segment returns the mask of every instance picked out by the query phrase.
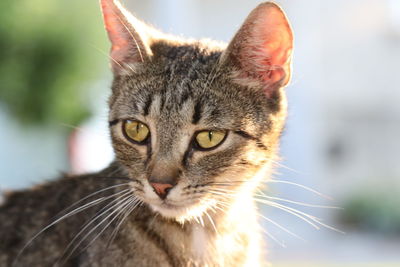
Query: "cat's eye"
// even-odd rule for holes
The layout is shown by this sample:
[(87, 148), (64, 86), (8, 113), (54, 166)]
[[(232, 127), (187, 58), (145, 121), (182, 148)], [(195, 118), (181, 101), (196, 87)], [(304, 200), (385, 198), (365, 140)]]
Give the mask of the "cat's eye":
[(139, 121), (131, 120), (125, 120), (123, 124), (123, 131), (125, 136), (129, 139), (140, 144), (145, 142), (149, 136), (150, 132), (148, 126), (143, 123)]
[(216, 147), (223, 142), (226, 136), (227, 132), (222, 130), (205, 130), (197, 133), (195, 137), (197, 145), (202, 149), (211, 149)]

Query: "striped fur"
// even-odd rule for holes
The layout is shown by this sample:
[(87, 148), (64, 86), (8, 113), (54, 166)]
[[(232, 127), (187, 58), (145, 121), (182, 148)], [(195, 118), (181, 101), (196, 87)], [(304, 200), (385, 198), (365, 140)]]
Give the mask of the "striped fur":
[[(99, 266), (260, 266), (263, 255), (257, 219), (257, 211), (252, 195), (262, 179), (267, 179), (275, 159), (286, 114), (286, 99), (282, 88), (290, 75), (290, 67), (272, 66), (280, 72), (260, 75), (251, 72), (250, 63), (243, 63), (242, 45), (259, 44), (253, 38), (264, 38), (261, 33), (251, 35), (245, 42), (241, 41), (252, 28), (261, 29), (257, 24), (261, 15), (283, 20), (288, 25), (282, 12), (275, 4), (263, 3), (249, 16), (255, 21), (247, 21), (229, 46), (208, 40), (183, 40), (160, 33), (129, 17), (126, 12), (118, 3), (111, 0), (101, 0), (106, 26), (112, 45), (114, 79), (109, 104), (110, 131), (116, 159), (109, 167), (98, 173), (74, 177), (65, 177), (25, 191), (10, 194), (0, 210), (0, 266)], [(227, 136), (221, 145), (209, 151), (201, 151), (193, 144), (196, 131), (222, 129), (227, 131)], [(145, 145), (131, 143), (123, 133), (123, 122), (128, 119), (141, 121), (150, 128), (150, 139)], [(177, 182), (165, 199), (159, 198), (148, 182), (150, 175), (156, 175), (160, 180), (171, 174)], [(71, 216), (53, 226), (51, 223), (69, 212)], [(269, 60), (260, 59), (259, 62), (274, 62), (273, 54), (263, 55)], [(256, 72), (263, 71), (263, 66), (258, 63)], [(41, 229), (47, 230), (29, 241)], [(265, 80), (274, 76), (273, 84)], [(265, 66), (266, 71), (271, 71), (271, 66)], [(77, 201), (77, 206), (67, 207)], [(279, 28), (284, 32), (291, 28)]]

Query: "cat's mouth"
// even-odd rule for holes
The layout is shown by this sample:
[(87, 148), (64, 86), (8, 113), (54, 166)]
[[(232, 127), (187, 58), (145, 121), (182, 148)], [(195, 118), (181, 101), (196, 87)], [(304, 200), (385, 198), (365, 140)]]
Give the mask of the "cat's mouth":
[(157, 209), (174, 210), (185, 209), (189, 209), (195, 203), (180, 203), (176, 201), (168, 199), (166, 199), (162, 200), (152, 201), (148, 204), (153, 207), (157, 207)]
[(160, 214), (164, 217), (172, 219), (176, 219), (178, 221), (186, 221), (196, 217), (200, 216), (208, 209), (209, 205), (201, 204), (198, 202), (194, 202), (182, 204), (167, 199), (157, 203), (149, 203), (149, 206), (156, 212)]
[(170, 203), (168, 200), (164, 200), (160, 203), (154, 204), (149, 204), (149, 205), (155, 212), (159, 213), (163, 216), (168, 218), (172, 218), (176, 219), (181, 218), (185, 215), (188, 209), (187, 207)]
[(211, 203), (212, 199), (204, 199), (200, 195), (195, 198), (185, 196), (182, 192), (183, 185), (179, 185), (174, 188), (169, 193), (165, 198), (160, 198), (149, 185), (145, 185), (143, 189), (143, 194), (141, 197), (143, 201), (147, 203), (153, 211), (161, 215), (166, 218), (173, 219), (183, 222), (195, 217), (202, 216), (203, 214), (210, 206), (215, 205), (215, 203)]

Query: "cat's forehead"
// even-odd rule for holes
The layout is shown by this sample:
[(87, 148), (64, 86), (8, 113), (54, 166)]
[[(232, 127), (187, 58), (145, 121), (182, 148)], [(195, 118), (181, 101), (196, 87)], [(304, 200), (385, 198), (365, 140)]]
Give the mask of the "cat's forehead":
[(206, 122), (209, 126), (220, 127), (224, 125), (227, 126), (233, 121), (228, 117), (234, 117), (236, 106), (232, 101), (226, 101), (230, 94), (225, 94), (223, 88), (216, 83), (209, 85), (199, 79), (193, 79), (189, 76), (176, 77), (178, 76), (170, 77), (166, 75), (161, 75), (161, 77), (142, 80), (138, 79), (129, 79), (124, 82), (120, 83), (119, 92), (114, 94), (111, 106), (111, 119), (130, 118), (147, 118), (155, 120), (159, 123), (165, 122), (177, 124), (184, 124), (188, 123), (197, 124), (201, 122)]
[(197, 108), (207, 109), (215, 107), (220, 98), (223, 98), (219, 89), (212, 86), (218, 72), (218, 59), (221, 53), (217, 51), (208, 51), (196, 46), (168, 46), (163, 44), (153, 47), (155, 55), (152, 62), (135, 69), (128, 75), (115, 79), (113, 91), (115, 95), (112, 97), (115, 104), (111, 106), (113, 112), (118, 111), (124, 113), (139, 113), (146, 115), (157, 105), (160, 116), (167, 116), (186, 109), (190, 106), (197, 106)]
[(111, 108), (110, 116), (111, 120), (124, 118), (151, 119), (157, 123), (165, 123), (177, 125), (200, 124), (210, 128), (224, 128), (228, 129), (241, 128), (252, 117), (265, 118), (264, 110), (259, 106), (266, 106), (264, 95), (258, 95), (256, 91), (244, 89), (232, 83), (228, 72), (219, 63), (223, 50), (197, 44), (183, 45), (173, 45), (161, 42), (152, 47), (154, 54), (152, 61), (135, 68), (130, 74), (114, 79), (113, 92), (110, 103)]

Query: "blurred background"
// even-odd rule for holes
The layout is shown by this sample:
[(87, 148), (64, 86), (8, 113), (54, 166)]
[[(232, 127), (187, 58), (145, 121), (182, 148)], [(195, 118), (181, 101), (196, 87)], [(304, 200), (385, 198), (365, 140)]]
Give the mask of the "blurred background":
[[(266, 216), (302, 238), (296, 238), (267, 220), (260, 219), (266, 231), (267, 256), (272, 266), (400, 266), (400, 163), (400, 75), (398, 65), (400, 61), (400, 2), (396, 0), (343, 0), (329, 1), (307, 0), (299, 1), (279, 0), (279, 4), (283, 7), (291, 21), (295, 34), (294, 73), (291, 86), (287, 88), (289, 103), (289, 115), (287, 129), (283, 137), (281, 153), (283, 159), (273, 182), (267, 183), (267, 194), (281, 198), (313, 204), (338, 206), (343, 209), (312, 208), (290, 203), (280, 202), (288, 206), (322, 218), (324, 223), (346, 233), (322, 227), (318, 230), (298, 217), (278, 209), (261, 205), (260, 210)], [(0, 4), (0, 191), (24, 188), (58, 176), (60, 172), (82, 173), (101, 169), (114, 158), (108, 137), (106, 104), (111, 80), (107, 57), (109, 46), (103, 27), (98, 1), (2, 0)], [(124, 4), (138, 17), (164, 31), (189, 37), (229, 41), (247, 15), (260, 1), (252, 0), (124, 0)], [(309, 186), (324, 195), (310, 191)]]

